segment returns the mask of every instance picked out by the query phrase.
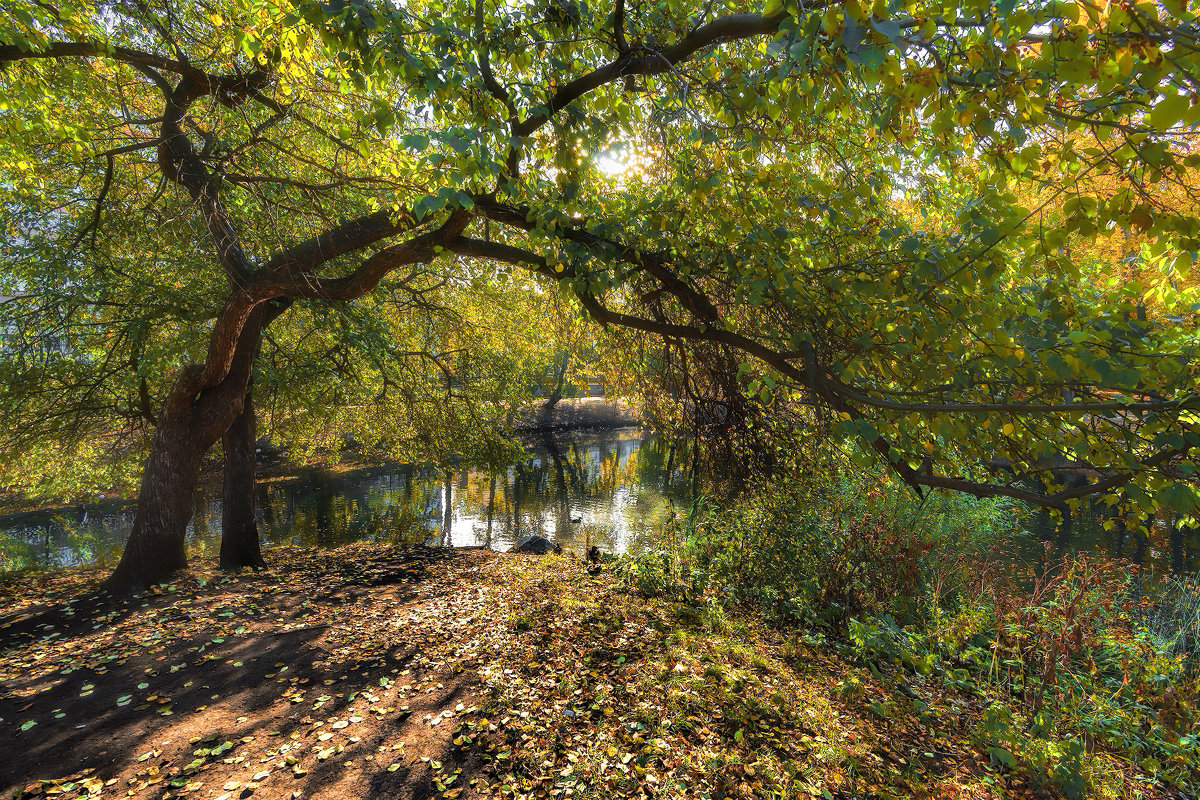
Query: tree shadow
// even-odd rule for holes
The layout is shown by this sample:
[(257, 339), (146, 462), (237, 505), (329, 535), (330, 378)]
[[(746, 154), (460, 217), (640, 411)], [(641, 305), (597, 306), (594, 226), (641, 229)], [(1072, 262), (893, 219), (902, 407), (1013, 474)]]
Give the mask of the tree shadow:
[[(453, 571), (466, 558), (455, 552), (420, 548), (369, 559), (334, 560), (321, 574), (321, 591), (288, 591), (288, 574), (313, 569), (311, 564), (283, 564), (275, 574), (247, 575), (232, 584), (212, 585), (184, 593), (145, 596), (130, 603), (95, 596), (18, 613), (2, 634), (4, 668), (11, 675), (25, 663), (29, 671), (5, 682), (0, 693), (0, 751), (20, 757), (0, 759), (0, 792), (11, 797), (29, 783), (87, 775), (139, 796), (157, 797), (190, 785), (229, 786), (268, 797), (345, 791), (400, 798), (429, 796), (434, 789), (432, 761), (454, 769), (473, 760), (452, 745), (458, 713), (434, 726), (425, 718), (471, 702), (479, 688), (473, 672), (421, 661), (428, 648), (378, 629), (380, 622), (421, 611), (432, 565)], [(124, 657), (102, 665), (70, 667), (74, 655), (108, 647)], [(257, 595), (258, 605), (213, 613), (238, 593)], [(130, 613), (155, 611), (155, 625), (129, 624)], [(211, 626), (217, 617), (245, 633), (216, 635)], [(135, 626), (145, 645), (126, 652)], [(189, 636), (169, 636), (172, 625), (191, 626)], [(412, 687), (405, 697), (396, 686)], [(404, 741), (403, 751), (388, 749)]]

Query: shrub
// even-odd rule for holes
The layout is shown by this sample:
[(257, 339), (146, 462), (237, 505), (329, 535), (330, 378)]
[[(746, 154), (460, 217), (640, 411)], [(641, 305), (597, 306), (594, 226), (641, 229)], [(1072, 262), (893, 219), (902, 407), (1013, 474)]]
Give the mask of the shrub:
[[(1094, 754), (1108, 750), (1122, 753), (1159, 778), (1193, 791), (1200, 781), (1200, 738), (1195, 735), (1198, 683), (1194, 664), (1175, 649), (1176, 638), (1159, 636), (1139, 623), (1127, 600), (1133, 580), (1120, 563), (1076, 557), (1049, 564), (1033, 576), (1027, 591), (1002, 593), (1000, 586), (974, 599), (964, 598), (959, 610), (942, 618), (940, 635), (931, 625), (898, 626), (889, 616), (850, 621), (850, 642), (857, 657), (881, 667), (893, 665), (925, 674), (936, 673), (991, 702), (975, 731), (976, 743), (996, 766), (1019, 771), (1040, 787), (1051, 789), (1069, 798), (1098, 796), (1106, 773)], [(945, 636), (945, 631), (960, 628), (969, 633), (961, 637)]]
[[(1171, 581), (1158, 604), (1131, 604), (1136, 578), (1119, 562), (1078, 557), (1045, 562), (1033, 575), (1019, 573), (1025, 568), (997, 551), (1012, 551), (1019, 531), (1005, 504), (934, 495), (921, 502), (896, 485), (844, 476), (802, 488), (770, 487), (726, 510), (701, 500), (663, 537), (661, 550), (626, 562), (622, 569), (630, 588), (712, 609), (729, 602), (752, 606), (775, 622), (826, 632), (878, 674), (900, 669), (938, 678), (990, 703), (975, 732), (976, 743), (997, 768), (1022, 772), (1036, 787), (1071, 798), (1102, 795), (1120, 774), (1106, 767), (1105, 752), (1119, 752), (1162, 780), (1193, 791), (1200, 782), (1200, 737), (1193, 733), (1198, 720), (1196, 644), (1200, 626), (1200, 595), (1195, 581)], [(840, 689), (849, 697), (854, 688), (848, 680)]]
[(934, 495), (921, 503), (907, 490), (886, 481), (869, 482), (860, 478), (838, 477), (806, 488), (765, 486), (732, 508), (720, 509), (701, 497), (678, 526), (663, 533), (661, 549), (626, 562), (623, 571), (632, 589), (651, 595), (671, 594), (687, 600), (708, 594), (726, 601), (754, 604), (775, 621), (829, 628), (844, 634), (847, 621), (856, 616), (889, 614), (906, 623), (928, 616), (933, 608), (969, 585), (964, 558), (1014, 533), (1012, 516), (1002, 505)]

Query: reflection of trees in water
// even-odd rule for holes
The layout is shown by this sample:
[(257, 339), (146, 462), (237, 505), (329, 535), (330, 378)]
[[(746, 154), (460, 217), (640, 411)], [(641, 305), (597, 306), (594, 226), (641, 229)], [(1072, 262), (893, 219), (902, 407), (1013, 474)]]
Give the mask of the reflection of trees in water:
[[(502, 470), (451, 469), (394, 465), (342, 472), (314, 472), (295, 479), (263, 483), (257, 487), (260, 529), (270, 542), (329, 547), (361, 540), (403, 543), (429, 540), (457, 545), (472, 544), (505, 549), (525, 535), (539, 533), (555, 537), (580, 554), (591, 543), (609, 551), (652, 548), (662, 527), (688, 499), (690, 447), (683, 443), (674, 451), (663, 439), (624, 432), (601, 432), (577, 437), (542, 438), (531, 444), (528, 457)], [(1130, 526), (1102, 527), (1108, 514), (1103, 508), (1077, 511), (1070, 526), (1058, 526), (1047, 516), (1028, 516), (1036, 547), (1024, 555), (1032, 560), (1079, 550), (1129, 559), (1160, 572), (1193, 573), (1200, 568), (1200, 533), (1179, 529), (1164, 517), (1145, 534)], [(42, 565), (59, 567), (92, 562), (113, 563), (120, 552), (132, 522), (132, 509), (118, 508), (102, 513), (61, 511), (21, 516), (0, 535), (0, 562), (6, 570)], [(220, 499), (199, 494), (188, 540), (194, 553), (215, 553), (219, 543)], [(581, 513), (583, 523), (570, 521)]]
[[(653, 444), (653, 440), (608, 435), (581, 440), (560, 440), (544, 437), (533, 444), (529, 457), (504, 471), (464, 469), (441, 474), (437, 482), (434, 507), (427, 509), (423, 519), (437, 542), (505, 547), (532, 533), (554, 536), (567, 542), (592, 540), (604, 547), (616, 547), (616, 540), (605, 524), (581, 526), (571, 520), (586, 509), (590, 515), (602, 520), (620, 492), (639, 500), (650, 491), (659, 499), (656, 489), (663, 475), (645, 475), (646, 470), (637, 457), (639, 450)], [(622, 508), (618, 512), (627, 528), (639, 529), (647, 523), (638, 518), (639, 509)], [(417, 475), (409, 485), (422, 483), (423, 476)], [(637, 504), (653, 509), (654, 502)]]
[(1071, 552), (1092, 552), (1126, 560), (1161, 574), (1193, 574), (1200, 569), (1200, 530), (1179, 526), (1177, 516), (1172, 513), (1161, 514), (1144, 525), (1130, 523), (1118, 515), (1113, 508), (1102, 505), (1090, 505), (1072, 512), (1057, 523), (1046, 511), (1036, 512), (1029, 517), (1026, 524), (1039, 541), (1050, 546), (1049, 555), (1055, 559)]
[[(448, 470), (445, 474), (445, 485), (443, 501), (443, 521), (439, 545), (445, 546), (451, 543), (451, 538), (454, 506), (453, 505), (453, 474)], [(464, 471), (464, 479), (466, 474)]]
[[(541, 438), (532, 445), (529, 458), (502, 471), (466, 469), (445, 470), (405, 467), (362, 473), (330, 474), (294, 483), (275, 485), (264, 493), (260, 507), (272, 539), (330, 547), (357, 540), (393, 541), (398, 530), (411, 531), (422, 526), (437, 543), (507, 548), (527, 534), (545, 534), (581, 548), (593, 543), (607, 550), (650, 547), (659, 528), (688, 497), (687, 450), (672, 452), (668, 444), (654, 438), (602, 434), (582, 439)], [(1175, 571), (1196, 570), (1197, 535), (1163, 523), (1152, 527), (1149, 537), (1120, 525), (1105, 531), (1096, 512), (1077, 511), (1070, 525), (1056, 525), (1049, 517), (1029, 519), (1035, 534), (1052, 545), (1051, 555), (1077, 550), (1101, 552)], [(570, 521), (580, 511), (587, 521), (581, 524)]]
[[(629, 439), (622, 440), (609, 435), (600, 435), (594, 440), (583, 443), (571, 441), (561, 444), (548, 436), (539, 441), (532, 458), (525, 467), (525, 499), (535, 503), (540, 498), (592, 501), (610, 498), (617, 485), (634, 481), (637, 471), (637, 454), (644, 441)], [(652, 481), (642, 485), (652, 485)]]
[(318, 474), (300, 480), (269, 484), (260, 495), (261, 520), (268, 539), (276, 543), (287, 542), (312, 546), (330, 547), (361, 540), (392, 541), (405, 538), (431, 501), (436, 504), (439, 498), (430, 496), (430, 486), (416, 497), (413, 492), (419, 486), (412, 478), (413, 468), (398, 467), (383, 475), (361, 472)]
[(42, 514), (22, 515), (21, 522), (11, 526), (0, 535), (0, 571), (16, 571), (39, 567), (62, 568), (91, 563), (105, 565), (115, 564), (129, 526), (123, 514), (99, 514), (86, 511), (72, 512), (47, 512)]
[(495, 508), (496, 478), (493, 473), (490, 477), (488, 496), (488, 501), (486, 519), (486, 537), (483, 545), (488, 548), (491, 548), (493, 543), (493, 527)]
[[(609, 550), (625, 547), (630, 536), (641, 540), (646, 529), (656, 524), (662, 497), (659, 487), (666, 482), (662, 456), (646, 461), (644, 455), (660, 447), (656, 438), (603, 433), (583, 440), (565, 440), (543, 437), (536, 442), (530, 460), (512, 471), (510, 504), (515, 512), (510, 532), (514, 539), (536, 532), (549, 534), (582, 550), (592, 543)], [(582, 524), (571, 520), (583, 517)]]
[[(297, 478), (264, 482), (256, 486), (260, 530), (269, 543), (331, 547), (359, 540), (412, 541), (413, 535), (459, 545), (476, 544), (504, 549), (526, 534), (542, 533), (580, 544), (594, 543), (607, 550), (644, 542), (662, 514), (663, 486), (667, 485), (666, 450), (655, 438), (612, 432), (573, 438), (544, 439), (531, 445), (529, 456), (505, 470), (443, 469), (395, 465), (341, 472), (311, 472)], [(121, 509), (103, 518), (70, 512), (56, 522), (51, 515), (39, 516), (23, 526), (10, 526), (0, 545), (6, 569), (39, 564), (64, 566), (117, 557), (128, 533), (133, 511)], [(215, 553), (220, 544), (220, 498), (198, 493), (188, 537), (189, 546), (195, 554)], [(570, 520), (581, 511), (590, 522), (581, 525)]]

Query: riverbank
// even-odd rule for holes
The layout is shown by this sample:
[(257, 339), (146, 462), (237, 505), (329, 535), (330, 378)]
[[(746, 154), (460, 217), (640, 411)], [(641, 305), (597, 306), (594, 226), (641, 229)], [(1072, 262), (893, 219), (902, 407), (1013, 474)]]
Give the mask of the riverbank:
[[(639, 597), (607, 570), (593, 576), (575, 558), (514, 556), (484, 551), (354, 545), (326, 551), (273, 550), (268, 572), (226, 577), (203, 559), (175, 584), (129, 602), (88, 597), (103, 574), (89, 569), (22, 577), (0, 584), (0, 752), (21, 755), (0, 760), (0, 796), (269, 798), (440, 797), (1035, 797), (1036, 788), (980, 751), (971, 738), (985, 711), (979, 698), (930, 676), (891, 674), (848, 661), (821, 641), (714, 608)], [(1114, 754), (1107, 759), (1130, 797), (1184, 797), (1151, 781), (1138, 767)]]
[(555, 431), (609, 429), (633, 427), (641, 427), (645, 424), (639, 408), (623, 400), (600, 397), (561, 399), (550, 410), (541, 405), (525, 409), (513, 424), (519, 434), (542, 434)]

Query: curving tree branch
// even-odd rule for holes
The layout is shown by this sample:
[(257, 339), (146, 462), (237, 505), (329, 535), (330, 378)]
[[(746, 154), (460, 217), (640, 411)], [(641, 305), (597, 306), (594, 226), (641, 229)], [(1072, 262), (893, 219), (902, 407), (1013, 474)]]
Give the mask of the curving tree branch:
[[(691, 31), (672, 46), (653, 54), (641, 54), (631, 51), (604, 65), (565, 84), (546, 100), (545, 109), (512, 126), (513, 136), (523, 137), (530, 136), (550, 121), (556, 113), (585, 95), (607, 84), (629, 75), (655, 75), (669, 71), (690, 58), (704, 48), (722, 41), (733, 41), (774, 34), (788, 17), (784, 11), (770, 16), (754, 14), (733, 14), (718, 18)], [(805, 7), (809, 10), (823, 7), (828, 3), (822, 2)]]

